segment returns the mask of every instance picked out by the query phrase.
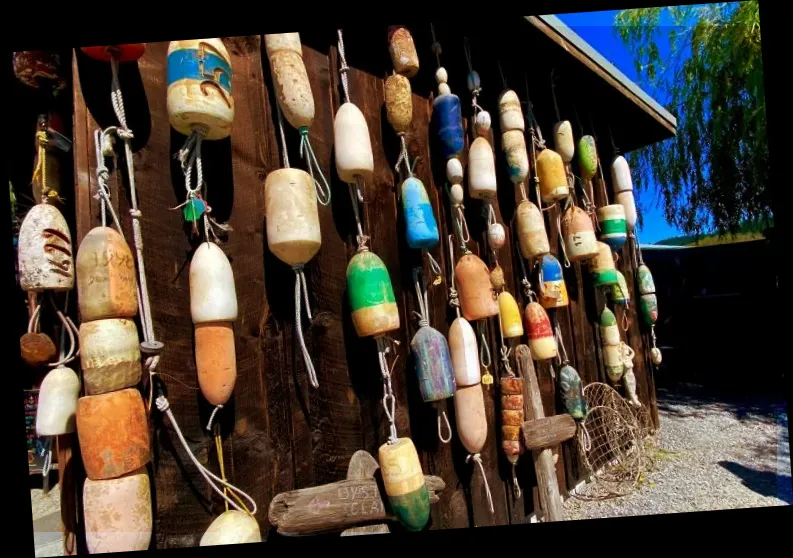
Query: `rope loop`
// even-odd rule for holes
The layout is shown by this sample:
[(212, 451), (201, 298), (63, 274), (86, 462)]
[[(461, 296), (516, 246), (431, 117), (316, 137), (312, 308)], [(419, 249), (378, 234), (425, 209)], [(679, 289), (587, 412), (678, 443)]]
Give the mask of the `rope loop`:
[[(438, 428), (438, 435), (439, 439), (442, 443), (447, 444), (451, 441), (452, 437), (452, 432), (451, 427), (447, 415), (445, 411), (439, 409), (437, 418)], [(442, 427), (442, 419), (449, 436), (445, 437), (443, 436)]]
[(466, 458), (466, 463), (473, 460), (476, 465), (478, 465), (481, 472), (488, 502), (490, 512), (493, 514), (494, 512), (492, 497), (488, 481), (485, 472), (480, 453), (473, 454), (469, 454)]

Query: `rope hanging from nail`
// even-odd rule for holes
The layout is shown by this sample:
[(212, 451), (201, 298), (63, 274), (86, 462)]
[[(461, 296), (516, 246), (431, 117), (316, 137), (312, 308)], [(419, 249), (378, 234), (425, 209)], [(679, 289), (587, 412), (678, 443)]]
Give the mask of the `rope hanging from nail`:
[(398, 438), (397, 430), (395, 424), (395, 406), (396, 400), (393, 392), (392, 383), (392, 372), (397, 360), (398, 356), (393, 361), (391, 367), (388, 366), (387, 360), (387, 356), (391, 351), (391, 344), (397, 345), (397, 341), (383, 336), (375, 338), (377, 344), (379, 364), (383, 381), (383, 387), (384, 393), (382, 403), (385, 413), (389, 423), (389, 434), (387, 444), (393, 444), (397, 442)]
[(458, 293), (456, 289), (455, 282), (454, 264), (455, 260), (454, 253), (454, 235), (448, 235), (449, 257), (449, 279), (448, 283), (449, 285), (448, 304), (455, 309), (457, 317), (461, 318), (460, 302), (458, 297)]
[[(309, 132), (308, 127), (300, 127), (299, 132), (301, 137), (299, 154), (305, 161), (310, 175), (315, 186), (318, 203), (324, 206), (329, 205), (331, 200), (331, 192), (329, 184), (319, 164), (309, 138)], [(316, 179), (315, 174), (319, 176), (320, 182)]]
[(436, 58), (436, 63), (439, 68), (441, 66), (440, 61), (440, 55), (442, 51), (440, 43), (437, 40), (435, 32), (434, 25), (430, 23), (431, 34), (432, 38), (432, 43), (431, 48)]
[[(447, 444), (451, 441), (453, 435), (447, 415), (445, 410), (438, 408), (437, 420), (438, 426), (438, 438), (442, 443)], [(442, 419), (448, 434), (447, 436), (443, 436)]]
[(559, 243), (563, 254), (565, 268), (570, 268), (571, 264), (568, 258), (565, 245), (564, 239), (562, 234), (561, 225), (561, 208), (557, 211), (556, 220), (557, 231), (560, 241)]
[(340, 66), (339, 71), (341, 78), (344, 94), (345, 103), (350, 103), (349, 91), (349, 87), (347, 73), (349, 69), (346, 60), (344, 45), (343, 41), (342, 30), (338, 28), (337, 32), (338, 40), (338, 49), (340, 61)]
[(492, 359), (490, 350), (486, 336), (486, 321), (479, 321), (478, 326), (480, 337), (480, 364), (485, 372), (482, 374), (481, 383), (488, 386), (494, 381), (489, 369), (492, 364)]
[[(172, 425), (187, 454), (214, 492), (215, 492), (236, 510), (247, 514), (254, 517), (258, 509), (255, 501), (246, 493), (225, 480), (216, 476), (199, 462), (193, 453), (184, 436), (170, 408), (170, 405), (166, 397), (160, 395), (156, 400), (156, 405), (159, 411), (166, 414)], [(216, 483), (218, 483), (234, 495), (236, 492), (237, 499), (242, 505), (241, 506), (224, 494)], [(239, 498), (240, 496), (246, 500), (251, 504), (252, 510), (248, 509)]]
[(476, 465), (478, 465), (483, 479), (487, 499), (490, 512), (494, 514), (494, 509), (493, 504), (492, 497), (489, 485), (482, 462), (480, 453), (476, 453), (474, 454), (469, 454), (466, 458), (466, 463), (473, 460)]

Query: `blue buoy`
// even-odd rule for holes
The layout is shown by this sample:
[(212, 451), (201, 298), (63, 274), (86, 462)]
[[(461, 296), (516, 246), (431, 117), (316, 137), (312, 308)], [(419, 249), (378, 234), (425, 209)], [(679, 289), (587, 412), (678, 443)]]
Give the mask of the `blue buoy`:
[(443, 157), (448, 160), (450, 158), (459, 156), (462, 152), (464, 148), (464, 133), (462, 121), (461, 104), (459, 98), (455, 95), (450, 93), (440, 95), (433, 100), (433, 115), (442, 147)]
[(402, 183), (401, 190), (402, 204), (406, 227), (407, 244), (413, 249), (429, 249), (435, 247), (439, 241), (439, 230), (427, 192), (422, 182), (417, 177), (409, 177)]

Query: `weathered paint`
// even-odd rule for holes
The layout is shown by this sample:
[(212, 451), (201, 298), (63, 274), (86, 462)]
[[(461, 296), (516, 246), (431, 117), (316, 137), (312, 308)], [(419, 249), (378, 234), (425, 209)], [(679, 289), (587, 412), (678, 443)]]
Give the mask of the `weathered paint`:
[(510, 463), (516, 464), (522, 451), (521, 441), (521, 427), (524, 421), (523, 379), (516, 377), (504, 377), (500, 379), (501, 411), (502, 449)]
[(455, 376), (448, 344), (445, 337), (437, 330), (426, 325), (418, 330), (411, 341), (410, 345), (422, 397), (425, 402), (442, 400), (453, 396), (455, 389)]
[(83, 504), (87, 547), (90, 554), (110, 553), (147, 550), (151, 541), (153, 517), (149, 477), (145, 468), (141, 468), (115, 479), (96, 480), (86, 479), (83, 488)]
[(609, 245), (613, 250), (620, 250), (627, 240), (627, 226), (625, 214), (625, 208), (619, 204), (613, 204), (597, 208), (597, 215), (600, 226), (601, 235), (600, 237), (601, 241)]
[(20, 227), (18, 241), (19, 282), (23, 290), (31, 292), (41, 292), (46, 290), (64, 291), (73, 289), (75, 271), (74, 267), (72, 241), (68, 226), (61, 212), (51, 204), (36, 204), (27, 214)]
[(141, 378), (141, 364), (140, 341), (135, 321), (123, 319), (104, 319), (81, 323), (79, 328), (80, 346), (80, 360), (83, 372), (83, 379), (86, 395), (95, 395), (119, 390), (137, 385)]
[(412, 249), (429, 249), (435, 247), (439, 241), (439, 232), (437, 222), (425, 186), (417, 177), (409, 177), (401, 184), (401, 194), (403, 213), (405, 220), (407, 243)]
[(569, 194), (569, 186), (567, 176), (561, 156), (554, 151), (546, 148), (541, 151), (536, 158), (536, 173), (540, 183), (540, 189), (542, 201), (547, 203), (551, 203), (566, 198)]
[(389, 76), (386, 80), (384, 86), (386, 113), (387, 119), (397, 133), (405, 133), (410, 129), (412, 118), (412, 93), (409, 79), (406, 77), (397, 73)]
[(257, 520), (246, 513), (241, 511), (231, 509), (224, 512), (213, 521), (200, 540), (199, 546), (232, 545), (250, 543), (257, 543), (262, 541), (261, 534)]
[(639, 305), (640, 313), (646, 325), (651, 326), (655, 324), (658, 318), (658, 309), (657, 296), (654, 294), (644, 294), (640, 296)]
[(413, 442), (408, 438), (399, 438), (395, 444), (383, 444), (379, 449), (379, 460), (383, 482), (393, 512), (406, 528), (413, 531), (421, 530), (429, 520), (429, 493), (426, 487), (420, 462)]
[(115, 44), (111, 45), (84, 47), (81, 47), (81, 50), (90, 57), (101, 61), (110, 62), (113, 57), (119, 62), (129, 62), (137, 60), (145, 53), (145, 44)]
[(356, 254), (349, 262), (346, 273), (348, 294), (351, 306), (353, 323), (358, 335), (362, 337), (377, 335), (399, 328), (399, 315), (391, 281), (388, 271), (383, 262), (377, 255), (366, 250)]
[(269, 60), (277, 101), (287, 121), (297, 129), (311, 126), (315, 113), (314, 101), (306, 68), (302, 58), (302, 48), (299, 33), (269, 34), (264, 35), (264, 41), (267, 55)]
[(469, 322), (464, 317), (459, 317), (454, 320), (449, 328), (449, 344), (456, 385), (460, 387), (476, 384), (480, 382), (481, 377), (477, 338), (475, 333)]
[(625, 277), (619, 270), (616, 271), (618, 282), (610, 286), (610, 291), (612, 302), (619, 305), (628, 306), (630, 302), (630, 294)]
[(654, 294), (656, 290), (653, 277), (648, 267), (644, 263), (638, 267), (637, 273), (639, 290), (641, 295), (650, 294)]
[(593, 258), (589, 260), (589, 269), (593, 279), (593, 283), (597, 286), (604, 286), (618, 283), (618, 279), (612, 253), (611, 247), (602, 242), (598, 242), (598, 254)]
[(561, 222), (562, 226), (564, 238), (568, 259), (572, 262), (585, 260), (593, 257), (598, 254), (597, 240), (592, 222), (588, 214), (578, 206), (572, 205), (565, 212)]
[(394, 69), (397, 73), (409, 78), (415, 76), (419, 70), (419, 59), (412, 36), (405, 26), (394, 26), (389, 28), (388, 33), (388, 41), (389, 51)]
[(466, 319), (473, 321), (497, 315), (500, 310), (492, 287), (489, 270), (484, 262), (477, 256), (473, 254), (466, 254), (461, 257), (455, 267), (455, 276), (459, 297), (461, 310)]
[(437, 96), (433, 101), (433, 109), (432, 116), (441, 144), (443, 157), (447, 159), (458, 156), (462, 153), (464, 146), (464, 133), (462, 121), (461, 105), (460, 100), (457, 95), (449, 93)]
[(521, 254), (524, 258), (534, 258), (550, 252), (550, 247), (543, 217), (541, 212), (535, 204), (528, 200), (524, 200), (518, 206), (516, 216), (516, 223)]
[(531, 302), (526, 306), (525, 315), (527, 326), (530, 350), (533, 358), (537, 360), (548, 360), (556, 357), (558, 353), (557, 343), (553, 331), (549, 317), (542, 305), (536, 302)]
[(527, 150), (524, 133), (522, 130), (510, 130), (502, 134), (502, 149), (505, 155), (507, 164), (508, 172), (511, 182), (516, 185), (523, 183), (527, 178), (529, 170), (529, 164)]
[(576, 151), (577, 155), (579, 171), (582, 177), (588, 180), (594, 177), (597, 171), (598, 160), (597, 151), (595, 140), (591, 135), (584, 135), (579, 139)]
[(264, 190), (267, 241), (270, 251), (288, 265), (298, 265), (307, 263), (321, 248), (321, 234), (315, 184), (309, 173), (297, 168), (282, 168), (269, 173), (265, 181)]
[(563, 365), (559, 372), (559, 381), (561, 396), (566, 412), (572, 416), (575, 420), (582, 420), (586, 417), (587, 411), (587, 405), (583, 395), (582, 381), (576, 370), (571, 365)]
[(539, 294), (540, 302), (545, 309), (567, 306), (569, 303), (568, 294), (562, 272), (562, 267), (558, 260), (551, 254), (544, 254), (542, 258), (540, 269), (541, 275)]

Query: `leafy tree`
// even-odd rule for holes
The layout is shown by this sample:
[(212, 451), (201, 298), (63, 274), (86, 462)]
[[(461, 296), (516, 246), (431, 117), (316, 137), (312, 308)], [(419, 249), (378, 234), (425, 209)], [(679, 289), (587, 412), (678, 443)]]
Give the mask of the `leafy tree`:
[[(630, 161), (637, 189), (654, 181), (658, 186), (667, 221), (688, 233), (698, 234), (704, 231), (733, 232), (745, 221), (767, 222), (771, 215), (771, 196), (758, 2), (753, 1), (703, 5), (621, 10), (616, 17), (616, 32), (633, 53), (640, 84), (658, 97), (669, 99), (665, 108), (677, 116), (678, 128), (676, 137), (631, 153)], [(660, 41), (668, 41), (669, 56), (661, 56)], [(672, 24), (671, 31), (663, 33), (662, 24), (668, 17)]]

